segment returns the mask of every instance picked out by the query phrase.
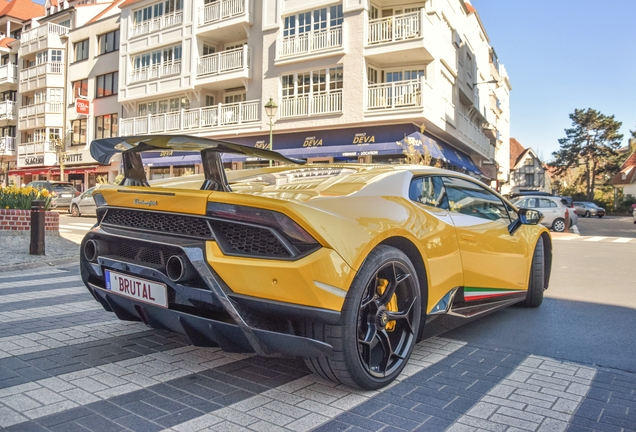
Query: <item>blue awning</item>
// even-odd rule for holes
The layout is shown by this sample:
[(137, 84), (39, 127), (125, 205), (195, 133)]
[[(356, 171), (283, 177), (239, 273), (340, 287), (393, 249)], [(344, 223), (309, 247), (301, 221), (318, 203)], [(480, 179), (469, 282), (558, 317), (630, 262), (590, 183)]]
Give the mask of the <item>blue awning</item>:
[(416, 149), (423, 153), (423, 148), (427, 148), (429, 153), (433, 158), (441, 160), (456, 167), (482, 176), (483, 174), (467, 154), (441, 141), (418, 132), (414, 132), (403, 139), (401, 142), (405, 145), (411, 144)]

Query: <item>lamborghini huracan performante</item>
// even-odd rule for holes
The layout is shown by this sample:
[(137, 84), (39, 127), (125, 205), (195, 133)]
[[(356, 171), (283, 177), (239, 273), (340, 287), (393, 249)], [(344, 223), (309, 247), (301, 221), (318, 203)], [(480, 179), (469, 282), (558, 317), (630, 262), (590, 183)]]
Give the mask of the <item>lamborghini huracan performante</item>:
[[(103, 186), (94, 192), (98, 222), (81, 243), (81, 275), (95, 299), (123, 320), (139, 320), (151, 327), (181, 333), (197, 346), (217, 346), (227, 351), (303, 357), (311, 371), (336, 382), (364, 389), (378, 389), (393, 381), (405, 366), (417, 341), (439, 334), (515, 302), (532, 308), (540, 305), (551, 274), (552, 244), (548, 230), (538, 224), (542, 216), (537, 210), (517, 209), (479, 181), (457, 172), (417, 165), (374, 165), (352, 164), (308, 165), (275, 152), (215, 140), (184, 136), (165, 135), (110, 138), (91, 142), (91, 155), (104, 165), (121, 152), (124, 180), (118, 185)], [(148, 182), (140, 156), (142, 151), (200, 151), (203, 174)], [(272, 167), (226, 172), (220, 156), (225, 152), (282, 163)]]

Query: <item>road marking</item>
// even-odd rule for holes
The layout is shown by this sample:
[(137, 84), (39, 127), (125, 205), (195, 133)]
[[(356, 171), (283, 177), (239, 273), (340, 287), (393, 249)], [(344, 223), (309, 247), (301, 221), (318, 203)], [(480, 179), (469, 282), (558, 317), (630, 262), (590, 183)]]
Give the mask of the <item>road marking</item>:
[(2, 304), (47, 298), (53, 298), (67, 295), (84, 294), (88, 294), (90, 295), (86, 287), (83, 285), (81, 286), (73, 287), (49, 290), (24, 293), (13, 294), (0, 296), (0, 304)]
[[(82, 282), (80, 275), (72, 275), (68, 276), (58, 277), (52, 278), (34, 279), (17, 281), (5, 282), (0, 282), (0, 290), (3, 289), (18, 288), (36, 286), (46, 285), (50, 287), (51, 285), (56, 284), (71, 282)], [(28, 275), (38, 275), (43, 274), (40, 272), (37, 273), (33, 272)], [(52, 269), (47, 272), (53, 273)], [(21, 274), (21, 276), (28, 276), (25, 274)], [(4, 275), (1, 276), (4, 278)]]
[(614, 240), (611, 242), (618, 243), (626, 243), (631, 241), (633, 239), (631, 238), (618, 238)]
[(25, 309), (17, 311), (0, 312), (0, 323), (20, 321), (36, 318), (45, 318), (64, 315), (92, 310), (103, 309), (102, 305), (97, 302), (93, 299), (87, 301), (77, 302), (59, 305)]
[[(49, 275), (53, 273), (69, 273), (65, 270), (63, 270), (52, 268), (47, 268), (38, 269), (30, 270), (31, 271), (22, 270), (6, 272), (0, 272), (0, 280), (19, 277), (22, 278), (29, 276), (44, 275)], [(12, 284), (20, 283), (17, 281), (13, 282), (10, 283)], [(0, 288), (2, 287), (2, 283), (0, 283)]]
[(588, 238), (583, 241), (595, 242), (598, 242), (602, 240), (606, 239), (609, 237), (597, 236), (593, 236), (595, 237)]
[(60, 224), (59, 227), (60, 229), (83, 230), (87, 230), (85, 229), (90, 228), (94, 225), (84, 224), (76, 224), (64, 225)]

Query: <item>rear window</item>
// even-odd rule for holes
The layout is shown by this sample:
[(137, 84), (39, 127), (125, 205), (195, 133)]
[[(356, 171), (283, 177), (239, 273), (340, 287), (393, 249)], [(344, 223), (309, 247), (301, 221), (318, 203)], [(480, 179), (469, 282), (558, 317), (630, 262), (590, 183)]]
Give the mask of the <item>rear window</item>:
[(52, 191), (56, 192), (57, 193), (65, 192), (70, 193), (68, 192), (72, 193), (76, 192), (74, 186), (70, 183), (66, 183), (68, 184), (53, 184), (51, 185)]

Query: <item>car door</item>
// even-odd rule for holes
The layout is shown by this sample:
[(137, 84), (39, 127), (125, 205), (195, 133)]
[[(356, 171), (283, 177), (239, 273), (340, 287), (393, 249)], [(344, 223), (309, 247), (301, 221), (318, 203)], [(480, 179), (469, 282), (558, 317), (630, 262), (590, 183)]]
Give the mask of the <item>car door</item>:
[(477, 183), (461, 178), (448, 176), (443, 178), (450, 209), (450, 214), (457, 231), (464, 274), (464, 288), (465, 296), (482, 293), (494, 296), (503, 295), (511, 291), (527, 289), (529, 256), (532, 252), (527, 243), (527, 237), (523, 235), (523, 227), (511, 235), (508, 230), (508, 226), (516, 217), (516, 213), (495, 194)]
[(96, 214), (96, 205), (94, 199), (92, 195), (94, 188), (91, 188), (82, 194), (80, 202), (80, 210), (81, 214), (92, 214), (92, 215)]
[(553, 201), (549, 199), (545, 198), (537, 198), (538, 205), (538, 209), (544, 216), (544, 223), (551, 226), (555, 219), (560, 218), (564, 218), (563, 210)]

